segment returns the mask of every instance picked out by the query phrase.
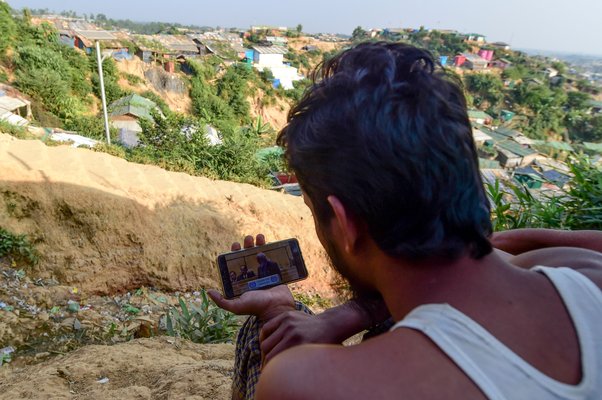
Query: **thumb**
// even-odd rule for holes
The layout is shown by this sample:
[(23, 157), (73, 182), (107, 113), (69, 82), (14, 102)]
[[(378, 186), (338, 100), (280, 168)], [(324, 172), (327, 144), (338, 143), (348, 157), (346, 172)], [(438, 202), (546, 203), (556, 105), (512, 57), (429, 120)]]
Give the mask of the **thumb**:
[(240, 308), (238, 303), (238, 299), (234, 299), (230, 300), (224, 298), (221, 293), (213, 289), (211, 289), (206, 292), (213, 301), (214, 301), (217, 306), (221, 308), (234, 313), (237, 314)]

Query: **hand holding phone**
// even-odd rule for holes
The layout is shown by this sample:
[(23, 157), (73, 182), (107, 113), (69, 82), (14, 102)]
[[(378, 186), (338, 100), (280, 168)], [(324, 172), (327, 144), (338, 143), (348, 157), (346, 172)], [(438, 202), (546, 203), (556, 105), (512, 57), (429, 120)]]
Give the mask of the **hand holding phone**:
[(225, 297), (231, 299), (239, 296), (246, 292), (274, 287), (286, 283), (295, 282), (307, 278), (307, 272), (297, 239), (288, 239), (281, 241), (262, 245), (219, 255), (217, 261)]
[[(218, 291), (212, 289), (208, 290), (208, 294), (219, 307), (238, 315), (254, 315), (263, 321), (267, 321), (284, 312), (295, 310), (295, 303), (290, 289), (285, 285), (280, 285), (270, 289), (244, 292), (240, 297), (232, 299), (227, 299)], [(265, 238), (263, 234), (258, 234), (255, 240), (252, 235), (246, 236), (244, 240), (244, 249), (252, 248), (256, 245), (261, 246), (265, 245)], [(241, 250), (241, 244), (237, 242), (232, 244), (231, 251), (236, 251)]]

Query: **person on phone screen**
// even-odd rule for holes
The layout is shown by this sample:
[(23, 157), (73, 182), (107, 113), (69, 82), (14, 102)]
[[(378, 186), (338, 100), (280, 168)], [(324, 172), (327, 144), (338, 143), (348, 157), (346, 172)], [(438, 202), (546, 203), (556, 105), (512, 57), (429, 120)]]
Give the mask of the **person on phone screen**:
[(280, 281), (282, 281), (282, 274), (280, 269), (277, 263), (267, 258), (267, 256), (263, 253), (257, 253), (257, 260), (259, 265), (258, 268), (258, 277), (262, 278), (274, 275), (278, 275)]
[(249, 270), (248, 269), (247, 265), (241, 265), (240, 268), (241, 273), (237, 276), (237, 281), (242, 281), (253, 278), (255, 277), (255, 273), (253, 271)]
[[(213, 290), (210, 295), (219, 306), (239, 314), (251, 314), (237, 337), (233, 398), (284, 399), (602, 399), (602, 233), (598, 231), (567, 232), (531, 229), (493, 233), (489, 203), (482, 179), (460, 77), (439, 66), (428, 51), (404, 43), (368, 42), (357, 45), (327, 60), (315, 73), (316, 80), (289, 113), (288, 121), (277, 139), (301, 187), (305, 203), (313, 214), (317, 235), (336, 269), (348, 283), (354, 299), (315, 316), (294, 301), (290, 291), (284, 284), (268, 290), (248, 292), (233, 300), (226, 300)], [(341, 346), (345, 338), (367, 329), (383, 332), (354, 346)], [(245, 237), (245, 248), (266, 243), (264, 236)]]

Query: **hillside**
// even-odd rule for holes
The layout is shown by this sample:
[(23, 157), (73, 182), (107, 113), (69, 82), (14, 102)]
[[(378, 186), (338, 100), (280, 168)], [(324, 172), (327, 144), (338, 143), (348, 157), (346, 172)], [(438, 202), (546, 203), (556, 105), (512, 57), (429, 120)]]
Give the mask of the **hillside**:
[(241, 239), (245, 234), (263, 232), (270, 241), (298, 236), (312, 277), (298, 285), (299, 290), (313, 290), (324, 295), (330, 294), (326, 261), (315, 233), (311, 215), (301, 198), (290, 196), (244, 184), (218, 181), (166, 171), (154, 166), (134, 164), (107, 154), (67, 147), (46, 147), (41, 141), (22, 141), (3, 134), (0, 138), (0, 189), (2, 205), (0, 209), (0, 225), (11, 231), (31, 235), (43, 257), (33, 273), (42, 278), (54, 278), (64, 284), (75, 285), (86, 291), (102, 294), (124, 291), (144, 285), (175, 291), (196, 290), (203, 287), (219, 287), (215, 260), (217, 255), (227, 249), (232, 241)]
[[(311, 215), (301, 198), (242, 184), (211, 180), (163, 170), (154, 166), (134, 164), (107, 154), (64, 146), (48, 147), (38, 140), (21, 140), (0, 133), (0, 226), (15, 233), (27, 234), (40, 254), (40, 263), (19, 272), (0, 261), (0, 296), (7, 304), (0, 305), (0, 342), (17, 350), (13, 363), (0, 369), (0, 399), (52, 397), (57, 398), (192, 398), (225, 399), (229, 397), (230, 377), (234, 354), (233, 345), (200, 345), (169, 337), (133, 340), (155, 335), (167, 308), (176, 304), (179, 296), (195, 302), (200, 288), (219, 288), (215, 259), (218, 254), (227, 250), (230, 243), (250, 233), (263, 232), (269, 240), (298, 237), (311, 278), (292, 286), (295, 292), (307, 296), (332, 297), (331, 274), (322, 248), (316, 236)], [(78, 313), (67, 311), (73, 299), (82, 306)], [(109, 377), (110, 383), (105, 385), (95, 382), (102, 377)], [(113, 346), (99, 346), (95, 343), (117, 343)], [(132, 314), (132, 306), (143, 311)], [(146, 325), (151, 331), (143, 333)]]

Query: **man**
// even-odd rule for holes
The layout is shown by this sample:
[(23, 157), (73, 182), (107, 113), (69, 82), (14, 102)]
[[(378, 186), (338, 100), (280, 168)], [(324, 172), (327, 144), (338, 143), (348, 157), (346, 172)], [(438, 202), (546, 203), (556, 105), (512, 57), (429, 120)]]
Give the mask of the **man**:
[(241, 265), (240, 268), (241, 273), (240, 274), (237, 279), (238, 282), (253, 278), (255, 277), (255, 273), (253, 271), (249, 271), (247, 266), (245, 265)]
[(280, 269), (277, 263), (273, 261), (268, 259), (264, 253), (258, 253), (256, 257), (259, 265), (258, 270), (258, 277), (261, 278), (267, 277), (273, 275), (278, 275), (281, 282), (282, 280), (282, 274)]
[[(331, 60), (321, 69), (321, 78), (289, 114), (289, 122), (278, 137), (314, 217), (317, 234), (337, 269), (347, 280), (355, 293), (355, 300), (314, 317), (297, 311), (287, 288), (282, 286), (267, 291), (245, 293), (239, 300), (227, 301), (214, 292), (210, 294), (219, 305), (234, 312), (254, 314), (261, 333), (262, 370), (256, 393), (256, 399), (330, 399), (467, 398), (520, 399), (602, 398), (602, 254), (590, 250), (554, 247), (575, 243), (601, 252), (602, 240), (598, 232), (576, 233), (581, 237), (546, 231), (530, 231), (491, 236), (488, 202), (483, 187), (465, 101), (460, 87), (435, 66), (431, 56), (424, 51), (404, 44), (369, 43), (354, 47)], [(396, 323), (394, 329), (352, 347), (336, 346), (348, 335), (383, 321), (390, 315)], [(514, 257), (493, 250), (492, 241), (503, 249), (526, 251)], [(529, 269), (538, 263), (549, 267)], [(305, 342), (328, 344), (294, 345)], [(246, 238), (246, 247), (254, 244)]]

